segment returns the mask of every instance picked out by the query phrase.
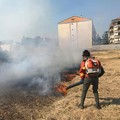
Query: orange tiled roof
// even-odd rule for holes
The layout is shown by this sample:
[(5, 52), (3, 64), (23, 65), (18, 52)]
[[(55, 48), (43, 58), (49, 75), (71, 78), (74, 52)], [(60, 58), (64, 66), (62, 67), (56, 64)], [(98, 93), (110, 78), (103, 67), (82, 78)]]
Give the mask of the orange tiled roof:
[(74, 16), (71, 17), (58, 23), (59, 24), (66, 23), (77, 22), (81, 21), (90, 20), (90, 19), (82, 17)]

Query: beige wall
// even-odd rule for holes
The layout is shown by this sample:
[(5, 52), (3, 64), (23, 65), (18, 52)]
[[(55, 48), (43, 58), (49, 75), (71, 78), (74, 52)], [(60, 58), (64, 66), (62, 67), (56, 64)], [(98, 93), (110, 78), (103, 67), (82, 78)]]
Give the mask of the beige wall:
[(58, 35), (59, 43), (59, 47), (63, 49), (64, 48), (68, 48), (69, 47), (70, 39), (70, 25), (68, 24), (58, 24)]
[(65, 49), (70, 48), (75, 49), (79, 49), (92, 48), (92, 22), (90, 19), (89, 21), (77, 22), (73, 23), (59, 24), (58, 25), (58, 32), (59, 46), (60, 48)]
[(78, 22), (78, 48), (83, 49), (88, 48), (92, 48), (92, 21), (85, 21), (83, 22)]

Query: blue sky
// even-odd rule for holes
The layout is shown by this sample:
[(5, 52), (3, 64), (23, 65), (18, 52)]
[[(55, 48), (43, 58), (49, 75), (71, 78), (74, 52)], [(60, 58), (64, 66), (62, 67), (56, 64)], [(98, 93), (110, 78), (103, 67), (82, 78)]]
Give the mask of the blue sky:
[(57, 23), (63, 20), (72, 16), (81, 16), (92, 19), (97, 32), (101, 37), (104, 32), (104, 31), (108, 30), (111, 20), (115, 18), (120, 17), (120, 0), (0, 0), (0, 40), (19, 40), (24, 36), (33, 37), (37, 36), (46, 37), (57, 38)]

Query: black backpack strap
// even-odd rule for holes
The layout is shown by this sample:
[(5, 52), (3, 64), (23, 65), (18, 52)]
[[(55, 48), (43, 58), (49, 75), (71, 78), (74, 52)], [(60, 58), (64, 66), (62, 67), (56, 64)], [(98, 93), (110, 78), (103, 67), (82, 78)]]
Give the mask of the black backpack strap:
[(103, 75), (105, 72), (104, 68), (102, 66), (101, 68), (101, 72), (98, 77), (104, 76)]

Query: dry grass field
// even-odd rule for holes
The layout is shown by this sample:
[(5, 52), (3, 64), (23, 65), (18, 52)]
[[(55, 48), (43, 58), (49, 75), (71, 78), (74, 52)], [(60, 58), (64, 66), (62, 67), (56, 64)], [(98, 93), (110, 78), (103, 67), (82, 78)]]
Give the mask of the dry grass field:
[[(47, 96), (42, 97), (36, 94), (34, 94), (34, 91), (26, 92), (27, 91), (11, 90), (7, 91), (6, 93), (0, 96), (0, 120), (120, 120), (120, 50), (111, 50), (107, 51), (96, 51), (91, 53), (96, 56), (101, 62), (105, 69), (106, 74), (100, 78), (99, 83), (99, 89), (100, 103), (102, 108), (101, 110), (97, 110), (94, 105), (95, 103), (91, 87), (89, 89), (85, 102), (85, 109), (81, 110), (78, 106), (79, 103), (82, 90), (82, 85), (73, 88), (68, 90), (68, 92), (66, 96)], [(80, 80), (79, 76), (76, 76), (72, 81), (66, 82), (66, 86), (67, 85), (71, 84)]]

